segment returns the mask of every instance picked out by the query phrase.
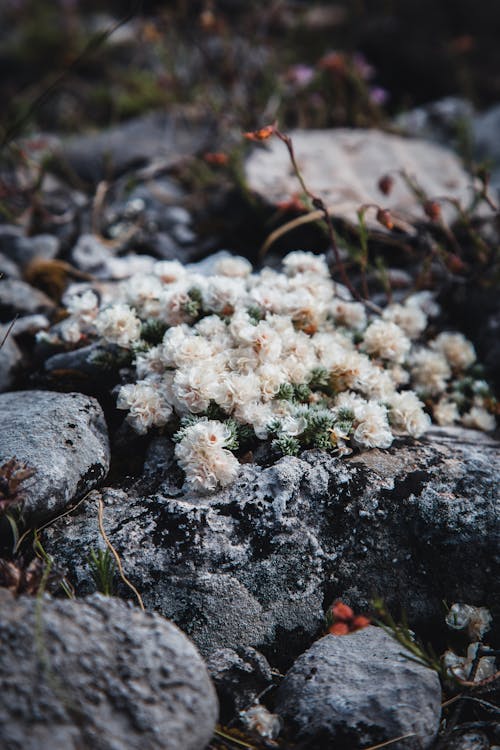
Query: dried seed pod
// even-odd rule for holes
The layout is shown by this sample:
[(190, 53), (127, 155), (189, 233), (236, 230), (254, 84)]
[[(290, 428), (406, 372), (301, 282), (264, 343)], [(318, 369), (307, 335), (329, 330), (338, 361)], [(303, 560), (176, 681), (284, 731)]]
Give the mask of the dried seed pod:
[(378, 182), (378, 189), (385, 195), (389, 195), (392, 190), (394, 183), (394, 179), (388, 174), (381, 176)]
[(394, 228), (394, 222), (389, 210), (385, 209), (378, 209), (376, 216), (377, 221), (383, 226), (390, 230)]
[(425, 202), (423, 206), (425, 214), (433, 221), (438, 221), (441, 216), (441, 208), (440, 204), (436, 201), (429, 200)]

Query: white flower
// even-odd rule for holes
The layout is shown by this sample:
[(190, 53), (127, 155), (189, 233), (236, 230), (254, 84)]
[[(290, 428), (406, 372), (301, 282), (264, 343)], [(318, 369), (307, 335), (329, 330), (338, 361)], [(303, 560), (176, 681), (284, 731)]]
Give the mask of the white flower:
[(466, 369), (476, 361), (476, 354), (473, 346), (461, 333), (440, 333), (437, 337), (430, 345), (434, 350), (442, 353), (452, 368), (461, 371)]
[(97, 296), (92, 290), (88, 289), (81, 294), (64, 295), (63, 301), (69, 313), (77, 319), (82, 324), (91, 324), (97, 316), (98, 312), (99, 301)]
[(364, 306), (360, 303), (356, 302), (347, 302), (337, 298), (332, 304), (330, 310), (332, 316), (337, 324), (349, 328), (356, 330), (362, 330), (366, 325), (366, 314)]
[(118, 303), (102, 310), (98, 315), (95, 322), (95, 327), (99, 335), (100, 335), (109, 342), (114, 343), (125, 348), (130, 348), (133, 343), (139, 339), (141, 330), (141, 322), (132, 309), (126, 304)]
[(77, 343), (81, 340), (82, 336), (82, 332), (80, 326), (79, 319), (71, 317), (64, 320), (60, 325), (59, 329), (62, 340), (68, 343)]
[(435, 421), (441, 426), (448, 426), (452, 425), (459, 420), (460, 417), (456, 403), (443, 396), (437, 403), (433, 404), (432, 410)]
[(249, 261), (242, 257), (225, 257), (227, 258), (222, 258), (215, 263), (214, 268), (214, 272), (223, 276), (230, 277), (237, 277), (246, 278), (252, 271), (252, 266)]
[(411, 358), (411, 374), (413, 383), (419, 391), (425, 392), (432, 396), (438, 395), (446, 390), (446, 382), (451, 376), (451, 371), (447, 361), (440, 353), (421, 348), (414, 353)]
[(420, 437), (430, 426), (431, 422), (430, 418), (424, 411), (424, 405), (412, 391), (407, 391), (400, 393), (395, 393), (389, 400), (390, 410), (389, 417), (392, 428), (397, 432), (403, 432), (415, 438)]
[(225, 486), (235, 479), (239, 471), (239, 463), (236, 458), (226, 447), (231, 437), (231, 433), (227, 425), (215, 420), (208, 420), (202, 419), (184, 430), (182, 438), (175, 448), (175, 454), (180, 467), (185, 471), (187, 484), (197, 491), (214, 490), (218, 485)]
[(464, 426), (485, 431), (491, 431), (495, 429), (496, 425), (496, 421), (494, 416), (481, 407), (473, 406), (470, 411), (463, 415), (461, 421)]
[(410, 339), (416, 339), (425, 330), (427, 323), (427, 317), (420, 307), (410, 304), (403, 305), (397, 304), (393, 304), (385, 309), (382, 316), (384, 320), (394, 323), (399, 326)]
[(394, 323), (381, 320), (376, 320), (368, 326), (363, 336), (363, 347), (368, 353), (389, 361), (400, 363), (404, 361), (406, 355), (410, 349), (411, 343), (399, 326)]
[(298, 251), (293, 251), (286, 256), (283, 260), (283, 265), (288, 275), (293, 275), (306, 272), (316, 275), (329, 277), (329, 271), (324, 256), (318, 256), (308, 252)]
[(451, 607), (445, 619), (446, 623), (450, 628), (458, 630), (466, 630), (470, 638), (476, 641), (482, 639), (486, 632), (491, 628), (492, 616), (489, 610), (484, 607), (478, 607), (471, 605), (459, 603), (454, 603)]
[(163, 283), (170, 284), (183, 279), (188, 273), (185, 267), (177, 261), (159, 261), (154, 264), (153, 273), (160, 278)]
[(129, 410), (127, 420), (139, 434), (145, 434), (151, 426), (162, 426), (166, 424), (172, 414), (172, 408), (164, 399), (157, 388), (147, 382), (139, 381), (139, 382), (122, 386), (118, 395), (117, 408)]
[[(443, 661), (449, 675), (464, 681), (469, 681), (472, 676), (471, 671), (476, 658), (478, 648), (482, 645), (476, 642), (468, 645), (467, 654), (465, 657), (460, 656), (451, 650), (447, 650), (444, 655)], [(479, 660), (475, 675), (472, 682), (480, 682), (494, 675), (496, 671), (496, 664), (495, 657), (489, 657), (483, 656)]]
[(387, 448), (392, 444), (393, 438), (387, 419), (387, 414), (385, 408), (373, 402), (368, 402), (364, 407), (355, 409), (356, 420), (358, 423), (354, 431), (352, 438), (355, 443), (360, 446), (370, 448)]

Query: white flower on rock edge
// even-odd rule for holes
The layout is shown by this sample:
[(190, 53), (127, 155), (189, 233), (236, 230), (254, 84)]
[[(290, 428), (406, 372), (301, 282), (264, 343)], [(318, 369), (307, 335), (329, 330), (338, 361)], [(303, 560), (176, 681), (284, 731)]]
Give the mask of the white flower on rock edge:
[(424, 405), (412, 391), (407, 391), (400, 393), (394, 393), (388, 401), (390, 407), (389, 416), (391, 426), (397, 432), (407, 434), (414, 438), (420, 437), (430, 426), (431, 422), (430, 418), (424, 411)]
[(219, 421), (202, 419), (184, 430), (182, 438), (175, 448), (175, 455), (180, 466), (186, 474), (186, 483), (196, 491), (214, 490), (218, 485), (225, 486), (235, 479), (239, 471), (239, 462), (233, 454), (226, 447), (232, 436), (228, 426)]
[(79, 323), (86, 325), (91, 324), (95, 319), (98, 313), (99, 303), (98, 297), (92, 290), (88, 289), (81, 294), (66, 294), (63, 298), (63, 302), (71, 316), (77, 319)]
[(172, 408), (161, 395), (158, 388), (147, 382), (139, 381), (139, 382), (122, 386), (118, 395), (117, 408), (129, 410), (127, 420), (139, 434), (145, 434), (152, 426), (164, 426), (172, 414)]
[(101, 311), (98, 315), (95, 322), (95, 327), (99, 335), (100, 335), (109, 342), (113, 343), (125, 348), (130, 348), (134, 342), (139, 339), (141, 330), (141, 321), (129, 306), (121, 303), (117, 303)]
[(438, 335), (430, 345), (432, 349), (441, 353), (446, 359), (452, 368), (459, 371), (465, 370), (476, 361), (476, 355), (474, 347), (461, 333), (447, 333), (445, 332)]
[(380, 405), (373, 402), (366, 402), (366, 404), (355, 409), (355, 414), (357, 425), (352, 436), (353, 442), (360, 447), (371, 448), (388, 448), (392, 444), (393, 436), (388, 423), (386, 409)]
[(287, 254), (283, 261), (283, 265), (288, 275), (294, 275), (298, 273), (309, 273), (320, 276), (329, 277), (329, 271), (324, 256), (318, 256), (308, 252), (300, 251), (294, 251)]

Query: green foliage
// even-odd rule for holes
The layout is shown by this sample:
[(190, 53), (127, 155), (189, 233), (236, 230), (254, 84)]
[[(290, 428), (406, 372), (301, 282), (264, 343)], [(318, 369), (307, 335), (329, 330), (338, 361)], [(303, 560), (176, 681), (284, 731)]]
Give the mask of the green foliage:
[(197, 287), (193, 287), (188, 291), (189, 301), (184, 304), (183, 308), (186, 313), (194, 318), (199, 317), (202, 310), (202, 296), (201, 291)]
[(281, 384), (277, 393), (276, 394), (275, 398), (281, 400), (288, 400), (290, 401), (294, 399), (295, 393), (294, 386), (288, 382)]
[(247, 311), (252, 323), (256, 325), (265, 318), (265, 314), (256, 304), (247, 308)]
[(141, 339), (154, 346), (160, 344), (168, 327), (166, 323), (158, 319), (150, 318), (142, 325), (141, 332)]
[(292, 436), (282, 434), (274, 439), (271, 444), (272, 448), (284, 456), (297, 456), (300, 451), (300, 443), (298, 439)]
[(99, 592), (107, 596), (112, 596), (114, 591), (114, 581), (116, 570), (116, 564), (113, 556), (108, 548), (103, 551), (100, 547), (98, 550), (92, 549), (89, 554), (87, 559), (92, 578)]

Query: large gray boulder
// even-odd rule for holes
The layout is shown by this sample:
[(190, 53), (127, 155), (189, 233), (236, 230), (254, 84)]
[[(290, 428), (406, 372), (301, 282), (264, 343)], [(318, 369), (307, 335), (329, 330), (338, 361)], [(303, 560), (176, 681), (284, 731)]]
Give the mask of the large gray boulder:
[(44, 391), (20, 391), (0, 394), (0, 464), (13, 458), (25, 463), (34, 470), (33, 476), (25, 481), (23, 488), (24, 497), (23, 514), (25, 518), (32, 516), (40, 519), (56, 513), (97, 485), (107, 475), (110, 457), (107, 430), (102, 409), (95, 399), (75, 393), (68, 394)]
[(15, 598), (6, 590), (0, 589), (0, 732), (0, 746), (12, 750), (175, 750), (202, 750), (210, 740), (217, 717), (217, 700), (205, 666), (196, 649), (177, 627), (157, 615), (147, 614), (116, 599), (95, 595), (86, 601), (54, 600), (47, 596), (39, 599), (25, 597)]
[[(338, 596), (362, 612), (376, 592), (384, 597), (396, 616), (405, 608), (415, 628), (443, 626), (442, 601), (465, 601), (486, 606), (498, 601), (499, 575), (498, 473), (500, 461), (499, 442), (478, 431), (433, 429), (422, 442), (401, 441), (388, 451), (373, 450), (343, 460), (321, 452), (306, 452), (299, 458), (287, 457), (268, 467), (245, 464), (237, 481), (222, 491), (199, 496), (182, 488), (182, 477), (166, 438), (154, 445), (141, 483), (128, 491), (113, 489), (104, 490), (104, 526), (123, 560), (125, 570), (143, 595), (146, 606), (170, 618), (188, 633), (205, 655), (224, 647), (253, 646), (278, 666), (288, 666), (322, 628), (325, 608)], [(93, 585), (84, 562), (88, 549), (103, 544), (97, 525), (95, 498), (90, 498), (46, 531), (43, 545), (68, 572), (79, 593), (91, 592)]]
[(288, 722), (288, 727), (301, 748), (340, 747), (349, 750), (405, 736), (412, 735), (396, 745), (401, 750), (424, 750), (431, 747), (438, 731), (441, 711), (441, 690), (438, 676), (436, 672), (411, 660), (400, 645), (380, 628), (370, 627), (345, 636), (328, 635), (318, 641), (298, 659), (286, 676), (277, 693), (275, 710)]

